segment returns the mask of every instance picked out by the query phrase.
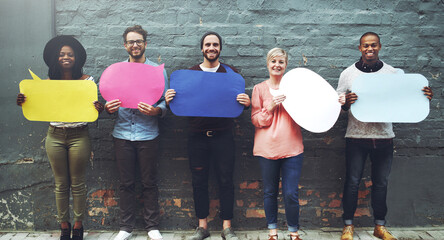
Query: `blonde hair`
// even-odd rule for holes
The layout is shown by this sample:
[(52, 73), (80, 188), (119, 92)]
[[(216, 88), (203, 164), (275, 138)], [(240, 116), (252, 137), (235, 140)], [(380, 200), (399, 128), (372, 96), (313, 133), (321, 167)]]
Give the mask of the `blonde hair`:
[(280, 48), (274, 48), (270, 50), (267, 55), (267, 63), (273, 59), (274, 57), (279, 56), (283, 56), (285, 59), (285, 61), (288, 65), (288, 55), (286, 51)]

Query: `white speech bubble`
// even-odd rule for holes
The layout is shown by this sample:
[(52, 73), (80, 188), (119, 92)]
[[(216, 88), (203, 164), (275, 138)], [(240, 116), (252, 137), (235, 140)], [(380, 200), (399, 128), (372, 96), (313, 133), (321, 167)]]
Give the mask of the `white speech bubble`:
[(429, 113), (429, 101), (422, 91), (423, 87), (428, 86), (428, 81), (423, 75), (417, 74), (390, 74), (369, 73), (362, 74), (353, 81), (352, 90), (358, 96), (358, 100), (351, 105), (351, 110), (354, 117), (360, 121), (365, 122), (386, 122), (409, 123), (416, 123), (425, 119)]
[(281, 81), (279, 88), (287, 98), (283, 103), (283, 106), (295, 122), (308, 131), (316, 133), (326, 132), (335, 124), (339, 116), (341, 107), (338, 101), (338, 95), (331, 85), (318, 74), (306, 68), (295, 68), (284, 75)]

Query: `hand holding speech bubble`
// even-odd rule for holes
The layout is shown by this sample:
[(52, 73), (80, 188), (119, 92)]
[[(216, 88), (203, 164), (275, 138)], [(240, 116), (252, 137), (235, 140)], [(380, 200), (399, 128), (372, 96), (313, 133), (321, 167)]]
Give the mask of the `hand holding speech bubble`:
[(338, 95), (331, 85), (318, 74), (306, 68), (295, 68), (286, 73), (282, 79), (279, 88), (282, 93), (286, 96), (286, 100), (282, 104), (294, 121), (299, 125), (310, 132), (319, 133), (328, 131), (336, 122), (339, 116), (341, 108), (338, 99)]
[(164, 64), (157, 67), (141, 63), (121, 62), (113, 64), (106, 69), (101, 76), (99, 87), (101, 93), (105, 100), (110, 101), (118, 98), (121, 102), (121, 107), (132, 108), (137, 109), (139, 102), (143, 102), (153, 106), (161, 97), (165, 88), (164, 68)]
[(22, 105), (22, 110), (24, 115), (28, 120), (33, 121), (64, 122), (94, 122), (98, 117), (98, 113), (94, 106), (93, 102), (98, 100), (97, 91), (97, 86), (93, 81), (87, 80), (42, 80), (30, 70), (33, 80), (26, 79), (21, 81), (19, 85), (21, 94), (22, 93), (26, 96), (26, 100)]
[(234, 118), (240, 115), (245, 107), (236, 100), (237, 95), (245, 92), (245, 81), (240, 74), (236, 73), (227, 67), (227, 73), (215, 72), (208, 72), (193, 70), (178, 70), (172, 73), (170, 77), (170, 88), (176, 90), (176, 95), (170, 104), (170, 108), (173, 113), (178, 116), (209, 117), (221, 117)]
[(355, 79), (352, 85), (352, 91), (358, 96), (358, 100), (351, 105), (351, 111), (354, 117), (360, 121), (365, 122), (385, 122), (414, 123), (419, 122), (425, 119), (429, 113), (429, 101), (422, 91), (423, 87), (428, 86), (428, 81), (423, 75), (417, 74), (393, 74), (367, 73), (362, 75)]

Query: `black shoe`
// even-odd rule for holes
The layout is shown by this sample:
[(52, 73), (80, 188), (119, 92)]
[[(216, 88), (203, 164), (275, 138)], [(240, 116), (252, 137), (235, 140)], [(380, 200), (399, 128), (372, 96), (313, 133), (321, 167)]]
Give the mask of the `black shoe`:
[(73, 229), (72, 232), (73, 230), (72, 236), (72, 240), (83, 240), (83, 236), (84, 230), (83, 226), (79, 229)]
[(202, 240), (210, 236), (210, 232), (208, 230), (201, 227), (198, 227), (193, 235), (187, 238), (187, 240)]
[(71, 240), (70, 236), (71, 234), (71, 225), (68, 221), (68, 226), (70, 226), (66, 229), (61, 228), (61, 233), (60, 240)]
[(239, 239), (236, 235), (231, 227), (224, 229), (221, 234), (222, 239), (227, 240), (239, 240)]

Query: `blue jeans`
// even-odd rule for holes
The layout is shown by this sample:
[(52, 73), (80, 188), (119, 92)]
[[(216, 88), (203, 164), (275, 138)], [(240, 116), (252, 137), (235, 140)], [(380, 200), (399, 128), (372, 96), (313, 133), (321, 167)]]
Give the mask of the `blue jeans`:
[(386, 201), (388, 180), (391, 168), (393, 157), (393, 143), (392, 139), (358, 139), (346, 138), (346, 176), (342, 201), (344, 211), (343, 216), (344, 224), (348, 225), (352, 223), (357, 206), (358, 195), (358, 191), (365, 165), (365, 161), (369, 155), (371, 162), (371, 174), (372, 186), (371, 201), (375, 224), (381, 225), (385, 225), (385, 217), (387, 213), (387, 206)]
[(302, 153), (296, 156), (282, 159), (272, 160), (257, 156), (260, 163), (263, 180), (264, 196), (264, 205), (267, 223), (269, 229), (276, 229), (277, 227), (278, 206), (277, 202), (277, 198), (279, 191), (280, 172), (282, 175), (282, 191), (284, 199), (286, 218), (289, 232), (296, 232), (299, 228), (299, 210), (298, 189), (298, 185), (301, 173), (303, 159), (303, 155)]

